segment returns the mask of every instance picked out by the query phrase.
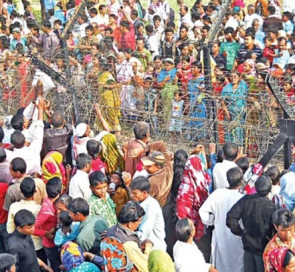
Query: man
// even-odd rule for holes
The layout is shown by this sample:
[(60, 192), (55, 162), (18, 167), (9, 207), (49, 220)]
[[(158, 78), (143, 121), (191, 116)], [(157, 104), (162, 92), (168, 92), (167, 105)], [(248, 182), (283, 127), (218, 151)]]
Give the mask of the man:
[(187, 5), (182, 5), (179, 10), (181, 18), (180, 25), (184, 24), (188, 26), (189, 30), (190, 29), (194, 26), (193, 25), (191, 18), (191, 13), (190, 15), (189, 9)]
[[(10, 184), (12, 177), (10, 173), (9, 167), (10, 165), (9, 161), (5, 159), (7, 158), (5, 150), (3, 147), (0, 147), (0, 181), (5, 183)], [(0, 126), (0, 134), (2, 128)], [(1, 139), (1, 135), (0, 137)], [(4, 137), (4, 134), (3, 135)]]
[(255, 13), (255, 6), (253, 4), (249, 4), (251, 5), (248, 5), (247, 10), (247, 14), (244, 19), (244, 23), (246, 24), (246, 29), (252, 27), (253, 22), (256, 18), (258, 20), (260, 25), (264, 24), (263, 23), (263, 21), (262, 17)]
[[(229, 184), (229, 188), (221, 188), (216, 190), (211, 194), (200, 208), (199, 213), (203, 223), (214, 227), (211, 245), (211, 253), (212, 263), (216, 269), (220, 272), (234, 271), (237, 272), (243, 272), (243, 246), (241, 238), (232, 234), (230, 230), (226, 226), (226, 217), (227, 213), (231, 208), (243, 195), (239, 193), (239, 189), (243, 182), (243, 173), (238, 166), (227, 171), (226, 175)], [(234, 254), (237, 258), (231, 258)]]
[(14, 232), (8, 237), (7, 244), (7, 253), (14, 255), (16, 259), (16, 272), (40, 272), (40, 267), (47, 271), (53, 272), (53, 270), (47, 266), (44, 262), (37, 258), (35, 251), (33, 242), (31, 236), (34, 230), (35, 218), (31, 212), (27, 210), (21, 210), (17, 212), (14, 218), (14, 223), (16, 228)]
[(183, 25), (181, 25), (179, 33), (179, 38), (176, 43), (177, 48), (179, 48), (179, 46), (185, 43), (188, 43), (190, 39), (189, 38), (188, 34), (189, 30), (187, 26)]
[(63, 162), (66, 163), (71, 164), (71, 148), (70, 141), (73, 134), (73, 130), (71, 126), (67, 124), (63, 115), (61, 112), (56, 111), (52, 116), (51, 121), (52, 128), (47, 129), (44, 134), (43, 146), (43, 150), (42, 152), (44, 157), (49, 151), (56, 151), (60, 152), (63, 156)]
[(0, 271), (3, 272), (16, 272), (16, 259), (13, 255), (5, 253), (1, 253), (0, 256)]
[(164, 59), (168, 58), (172, 58), (175, 62), (178, 62), (179, 53), (177, 49), (176, 43), (174, 39), (174, 32), (173, 28), (167, 27), (164, 32), (165, 33), (165, 37), (163, 41), (161, 41), (160, 47), (159, 51), (160, 51), (163, 58)]
[(220, 52), (226, 59), (226, 64), (227, 62), (226, 69), (226, 70), (231, 71), (233, 67), (236, 57), (239, 47), (240, 47), (238, 43), (234, 40), (233, 36), (234, 30), (232, 27), (227, 27), (224, 31), (226, 41), (221, 43)]
[(239, 64), (244, 63), (244, 62), (246, 59), (250, 59), (252, 53), (254, 53), (256, 55), (256, 59), (259, 59), (262, 55), (262, 49), (257, 46), (254, 44), (255, 38), (253, 33), (251, 32), (246, 32), (245, 37), (245, 44), (240, 47), (237, 54), (235, 63), (235, 67), (238, 67)]
[(130, 49), (134, 51), (136, 47), (135, 38), (134, 28), (133, 28), (132, 24), (127, 21), (122, 21), (121, 20), (119, 30), (120, 28), (120, 34), (117, 41), (118, 43), (118, 49), (121, 51), (125, 51), (126, 49)]
[(275, 204), (270, 201), (267, 197), (271, 190), (271, 182), (268, 176), (263, 175), (256, 180), (255, 187), (257, 193), (253, 195), (247, 195), (240, 199), (231, 209), (227, 214), (226, 224), (230, 229), (232, 233), (242, 237), (244, 252), (244, 272), (264, 272), (264, 267), (262, 255), (265, 247), (273, 235), (274, 229), (272, 222), (272, 215), (277, 209)]
[[(16, 158), (11, 161), (10, 166), (10, 173), (14, 180), (14, 183), (9, 187), (5, 196), (5, 199), (3, 207), (4, 210), (9, 211), (10, 207), (12, 203), (17, 202), (25, 198), (22, 194), (20, 189), (20, 185), (22, 181), (26, 176), (26, 162), (21, 158)], [(36, 188), (35, 190), (34, 197), (34, 201), (38, 204), (42, 204), (43, 200), (47, 197), (46, 189), (44, 181), (38, 178), (34, 178)]]
[[(134, 134), (135, 138), (132, 138), (128, 141), (126, 149), (125, 170), (125, 171), (130, 173), (132, 178), (135, 173), (137, 169), (136, 168), (137, 164), (140, 163), (141, 158), (145, 156), (149, 149), (153, 149), (157, 147), (158, 142), (152, 143), (148, 143), (150, 139), (150, 137), (149, 124), (145, 122), (137, 122), (134, 126)], [(142, 152), (139, 156), (135, 157), (130, 155), (133, 151), (131, 150), (136, 150), (144, 148), (145, 152)]]
[(87, 202), (91, 196), (92, 193), (90, 187), (89, 178), (88, 176), (90, 172), (91, 168), (91, 157), (86, 154), (83, 153), (78, 155), (76, 162), (77, 170), (76, 174), (73, 176), (70, 182), (69, 189), (69, 195), (74, 199), (79, 197), (85, 199)]
[[(118, 224), (110, 228), (107, 232), (106, 237), (115, 237), (123, 244), (124, 250), (127, 256), (134, 264), (139, 271), (145, 272), (149, 272), (148, 265), (148, 255), (152, 248), (152, 244), (150, 241), (146, 241), (142, 245), (135, 231), (137, 230), (145, 214), (144, 210), (137, 202), (129, 201), (125, 205), (119, 215), (118, 220)], [(145, 244), (145, 249), (143, 252), (141, 248)]]
[(278, 39), (278, 49), (275, 49), (275, 56), (273, 59), (273, 66), (278, 66), (284, 69), (288, 63), (290, 56), (289, 52), (287, 49), (287, 41), (285, 37), (281, 37), (279, 38)]
[(135, 51), (136, 56), (140, 61), (144, 68), (145, 71), (147, 67), (150, 63), (151, 65), (151, 52), (144, 47), (144, 38), (137, 38), (136, 43), (136, 53)]
[(132, 199), (135, 201), (139, 202), (141, 206), (144, 210), (145, 214), (139, 227), (137, 232), (136, 232), (141, 242), (148, 239), (152, 241), (154, 245), (153, 249), (166, 251), (165, 234), (165, 225), (162, 211), (160, 206), (157, 200), (150, 196), (150, 182), (146, 177), (140, 176), (133, 179), (133, 180), (130, 186)]
[(94, 29), (92, 25), (88, 25), (85, 29), (85, 32), (86, 36), (80, 39), (78, 46), (79, 50), (83, 57), (84, 56), (91, 53), (91, 49), (94, 44), (98, 43), (98, 39), (93, 35), (94, 33)]
[(100, 255), (100, 251), (101, 235), (103, 233), (108, 229), (108, 225), (106, 221), (99, 215), (89, 216), (89, 206), (86, 200), (80, 198), (76, 198), (71, 201), (68, 208), (70, 212), (70, 217), (76, 222), (80, 222), (79, 229), (79, 234), (76, 240), (79, 246), (86, 252), (90, 252), (97, 255)]
[(267, 8), (268, 12), (268, 17), (264, 20), (263, 25), (263, 30), (264, 32), (268, 32), (269, 30), (273, 30), (278, 31), (283, 29), (283, 24), (282, 20), (277, 17), (276, 13), (276, 9), (274, 6), (270, 6)]
[(53, 31), (50, 22), (46, 21), (43, 24), (43, 29), (44, 35), (42, 36), (43, 40), (42, 42), (44, 51), (43, 52), (44, 57), (51, 59), (51, 58), (55, 56), (60, 48), (60, 41), (56, 35)]
[[(20, 185), (20, 190), (24, 197), (24, 199), (22, 199), (18, 202), (14, 202), (10, 207), (8, 215), (7, 224), (7, 231), (9, 234), (14, 232), (15, 228), (14, 219), (16, 213), (20, 210), (25, 209), (31, 212), (36, 217), (41, 209), (41, 205), (36, 203), (33, 199), (35, 191), (36, 186), (34, 181), (31, 177), (27, 177), (22, 180), (22, 181)], [(46, 262), (46, 258), (44, 258), (44, 251), (42, 250), (43, 246), (42, 245), (42, 241), (40, 237), (31, 235), (33, 240), (36, 253), (39, 258)]]
[(222, 69), (226, 69), (227, 68), (227, 64), (226, 57), (222, 54), (220, 52), (220, 44), (217, 40), (216, 42), (213, 42), (211, 50), (211, 55), (213, 58), (217, 66)]
[(157, 151), (150, 152), (148, 156), (141, 159), (141, 160), (147, 171), (149, 175), (148, 180), (149, 178), (151, 188), (150, 191), (150, 195), (156, 199), (159, 203), (161, 207), (165, 206), (169, 195), (172, 184), (173, 174), (171, 158), (166, 150), (166, 146), (163, 142), (159, 142), (158, 146)]
[(217, 163), (213, 169), (213, 171), (214, 189), (223, 188), (224, 188), (228, 187), (228, 183), (226, 174), (228, 170), (237, 166), (235, 162), (234, 161), (236, 160), (238, 153), (238, 147), (235, 143), (231, 142), (226, 142), (223, 147), (223, 154), (224, 158), (222, 162), (221, 163)]
[(13, 51), (16, 49), (16, 45), (19, 43), (21, 43), (22, 44), (24, 48), (28, 48), (26, 47), (27, 45), (27, 39), (23, 37), (21, 37), (21, 32), (19, 28), (15, 28), (12, 30), (12, 34), (13, 38), (10, 43), (10, 50)]
[(101, 26), (105, 26), (104, 27), (108, 25), (109, 23), (109, 15), (107, 13), (107, 7), (104, 5), (100, 5), (99, 8), (99, 14), (97, 15), (97, 19), (96, 21), (99, 27)]
[(44, 132), (43, 114), (44, 102), (44, 98), (40, 97), (37, 105), (38, 113), (38, 119), (36, 122), (36, 126), (33, 138), (29, 146), (25, 145), (25, 137), (20, 130), (15, 130), (11, 136), (11, 143), (14, 147), (13, 151), (6, 150), (7, 160), (10, 161), (17, 157), (22, 158), (26, 161), (27, 173), (33, 173), (35, 172), (40, 173), (41, 167), (40, 168), (41, 163), (40, 152), (41, 152)]
[(293, 213), (291, 211), (283, 209), (284, 210), (279, 210), (274, 213), (273, 216), (272, 220), (275, 228), (277, 232), (267, 245), (264, 251), (263, 256), (263, 257), (265, 272), (269, 272), (271, 271), (269, 265), (269, 257), (268, 253), (273, 250), (277, 248), (286, 247), (293, 251), (294, 253), (295, 249), (295, 237), (294, 226), (295, 222)]

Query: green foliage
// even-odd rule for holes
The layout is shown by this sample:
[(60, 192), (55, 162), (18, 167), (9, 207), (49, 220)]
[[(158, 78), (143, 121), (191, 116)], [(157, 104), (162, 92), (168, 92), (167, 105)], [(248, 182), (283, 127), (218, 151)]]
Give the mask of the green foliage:
[(39, 26), (40, 25), (42, 24), (42, 19), (41, 8), (39, 9), (32, 8), (32, 12)]

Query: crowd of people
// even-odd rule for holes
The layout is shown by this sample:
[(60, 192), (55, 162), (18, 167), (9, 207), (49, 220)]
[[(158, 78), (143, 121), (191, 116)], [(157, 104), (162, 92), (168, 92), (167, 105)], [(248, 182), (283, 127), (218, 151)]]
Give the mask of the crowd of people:
[[(120, 3), (114, 0), (104, 4), (91, 0), (85, 2), (85, 9), (76, 14), (81, 4), (80, 0), (60, 1), (42, 0), (41, 18), (35, 18), (30, 1), (3, 0), (0, 4), (0, 84), (1, 110), (8, 115), (0, 118), (0, 272), (77, 271), (105, 271), (188, 272), (192, 271), (209, 272), (291, 272), (295, 271), (295, 236), (293, 211), (295, 206), (295, 163), (283, 171), (276, 165), (266, 167), (248, 160), (257, 150), (257, 141), (265, 139), (270, 135), (254, 136), (251, 130), (265, 128), (271, 132), (284, 112), (282, 105), (295, 106), (295, 32), (293, 16), (295, 5), (294, 0), (260, 0), (245, 7), (244, 0), (233, 0), (225, 15), (216, 37), (210, 47), (210, 56), (212, 91), (207, 88), (204, 73), (203, 47), (221, 10), (221, 2), (216, 0), (207, 3), (197, 0), (190, 9), (183, 0), (178, 0), (179, 14), (164, 0), (150, 0), (145, 10), (139, 1), (125, 0)], [(93, 103), (95, 122), (72, 122), (47, 99), (53, 89), (60, 95), (68, 91), (61, 81), (31, 64), (32, 54), (45, 63)], [(197, 145), (188, 153), (182, 149), (171, 153), (164, 141), (151, 141), (151, 134), (157, 138), (157, 130), (150, 130), (159, 120), (159, 116), (174, 140), (183, 133)], [(204, 121), (210, 117), (209, 103), (213, 98), (217, 121), (230, 122), (228, 127), (218, 123), (216, 140), (222, 148), (211, 142), (208, 147), (198, 144), (208, 135)], [(127, 142), (119, 142), (117, 136), (124, 132), (120, 124), (122, 116), (134, 121), (134, 134)], [(266, 80), (270, 75), (278, 84), (283, 102), (268, 87)], [(136, 118), (139, 112), (149, 112), (154, 118), (144, 121)], [(68, 23), (74, 25), (66, 34)]]

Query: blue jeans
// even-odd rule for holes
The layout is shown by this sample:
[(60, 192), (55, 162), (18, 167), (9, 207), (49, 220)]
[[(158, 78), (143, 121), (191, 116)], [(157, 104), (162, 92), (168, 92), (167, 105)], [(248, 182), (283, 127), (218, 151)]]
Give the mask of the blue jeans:
[(6, 223), (2, 224), (0, 224), (0, 254), (4, 253), (6, 252), (5, 247), (6, 249), (6, 240), (8, 236), (8, 234), (6, 230)]

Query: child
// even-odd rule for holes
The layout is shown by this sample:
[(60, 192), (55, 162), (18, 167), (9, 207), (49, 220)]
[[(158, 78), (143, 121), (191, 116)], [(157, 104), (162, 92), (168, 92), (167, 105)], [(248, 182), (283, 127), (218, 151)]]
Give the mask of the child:
[(35, 222), (35, 217), (30, 211), (26, 210), (20, 210), (15, 214), (14, 218), (14, 222), (16, 229), (7, 239), (7, 247), (6, 249), (7, 253), (13, 254), (16, 258), (17, 261), (16, 266), (16, 271), (22, 272), (33, 271), (40, 271), (39, 266), (40, 266), (46, 271), (52, 271), (44, 262), (37, 258), (33, 242), (31, 236), (33, 234)]
[(173, 138), (174, 138), (178, 136), (179, 138), (181, 130), (182, 129), (182, 125), (183, 121), (181, 119), (183, 115), (183, 110), (184, 100), (181, 100), (179, 93), (179, 91), (176, 91), (174, 94), (174, 98), (172, 102), (172, 108), (170, 122), (170, 127), (169, 129), (171, 133)]
[(54, 241), (55, 245), (59, 247), (64, 245), (66, 242), (71, 241), (75, 241), (79, 233), (79, 223), (74, 223), (73, 225), (73, 221), (69, 215), (69, 211), (62, 211), (59, 215), (59, 223), (61, 227), (61, 228), (57, 230)]
[(116, 215), (118, 216), (122, 209), (125, 204), (130, 200), (128, 195), (127, 191), (123, 182), (122, 176), (120, 173), (116, 172), (114, 172), (110, 177), (109, 191), (108, 191), (112, 199), (116, 205)]
[(292, 78), (286, 78), (283, 85), (283, 89), (286, 99), (286, 103), (289, 105), (294, 106), (295, 104), (295, 91), (293, 87), (292, 86)]
[(275, 56), (274, 46), (272, 45), (272, 41), (270, 37), (268, 36), (267, 36), (264, 38), (264, 42), (265, 46), (263, 50), (263, 57), (266, 57), (269, 61), (271, 64), (273, 61), (273, 59)]
[(87, 142), (87, 149), (88, 153), (92, 160), (91, 167), (91, 173), (95, 171), (101, 171), (104, 175), (106, 172), (106, 165), (101, 159), (98, 154), (100, 153), (100, 150), (99, 143), (95, 140), (92, 139)]
[(117, 219), (116, 215), (115, 210), (116, 205), (115, 204), (107, 192), (108, 186), (108, 180), (106, 176), (101, 172), (97, 171), (90, 174), (89, 179), (90, 183), (90, 187), (92, 191), (92, 195), (89, 200), (91, 216), (96, 215), (101, 215), (106, 221), (109, 227), (113, 226), (113, 225), (117, 224)]

